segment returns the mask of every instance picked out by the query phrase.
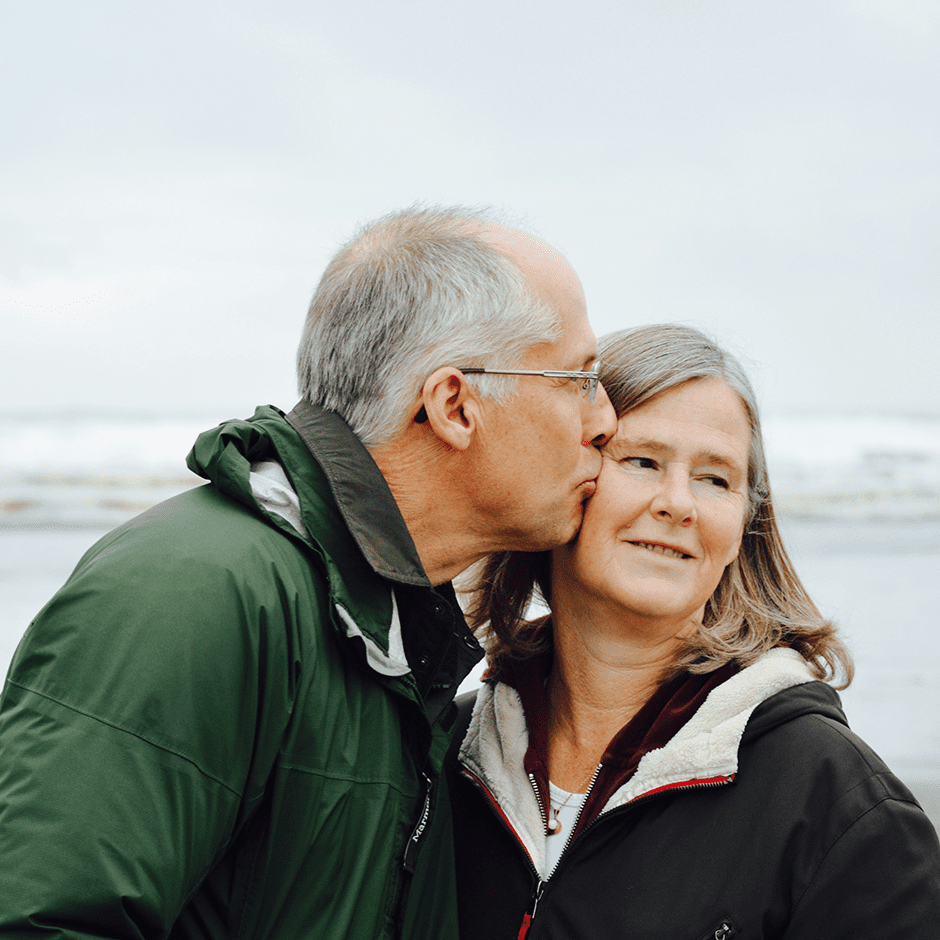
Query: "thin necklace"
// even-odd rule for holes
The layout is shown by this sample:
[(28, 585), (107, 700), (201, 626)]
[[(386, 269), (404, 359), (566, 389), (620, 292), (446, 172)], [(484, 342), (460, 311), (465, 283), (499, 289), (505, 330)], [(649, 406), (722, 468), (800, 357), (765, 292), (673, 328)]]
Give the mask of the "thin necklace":
[[(549, 797), (550, 803), (549, 807), (550, 817), (548, 821), (548, 835), (551, 836), (561, 833), (563, 826), (558, 816), (568, 803), (575, 795), (583, 797), (587, 796), (586, 792), (579, 793), (569, 792), (563, 802), (556, 808), (551, 801), (551, 783), (549, 789)], [(592, 770), (592, 778), (594, 772)]]

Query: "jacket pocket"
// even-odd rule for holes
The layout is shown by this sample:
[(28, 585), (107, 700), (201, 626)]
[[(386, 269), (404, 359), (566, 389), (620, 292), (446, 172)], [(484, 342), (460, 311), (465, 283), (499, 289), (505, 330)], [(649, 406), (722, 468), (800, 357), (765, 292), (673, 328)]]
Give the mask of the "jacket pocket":
[(725, 917), (718, 921), (707, 933), (702, 935), (698, 940), (732, 940), (739, 935), (739, 931), (730, 918)]

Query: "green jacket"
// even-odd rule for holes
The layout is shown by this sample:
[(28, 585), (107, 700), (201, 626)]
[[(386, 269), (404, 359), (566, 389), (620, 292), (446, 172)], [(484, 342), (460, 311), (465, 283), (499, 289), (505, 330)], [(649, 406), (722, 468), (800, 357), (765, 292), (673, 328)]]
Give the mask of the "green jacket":
[[(441, 765), (454, 716), (453, 693), (480, 653), (455, 605), (451, 588), (431, 589), (384, 479), (364, 448), (337, 417), (302, 404), (288, 418), (270, 406), (199, 436), (189, 466), (212, 481), (153, 508), (106, 536), (83, 557), (69, 580), (33, 622), (18, 649), (0, 700), (0, 937), (239, 938), (423, 938), (456, 938), (451, 829)], [(280, 462), (296, 492), (309, 539), (255, 501), (249, 482), (250, 465), (263, 459)]]

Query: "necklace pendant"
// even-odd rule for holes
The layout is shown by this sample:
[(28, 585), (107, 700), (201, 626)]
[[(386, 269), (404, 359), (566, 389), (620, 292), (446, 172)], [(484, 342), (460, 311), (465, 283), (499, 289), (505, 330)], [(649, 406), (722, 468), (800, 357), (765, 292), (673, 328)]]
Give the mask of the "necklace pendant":
[(552, 810), (553, 816), (548, 822), (548, 835), (554, 835), (559, 833), (563, 827), (557, 816), (557, 811)]

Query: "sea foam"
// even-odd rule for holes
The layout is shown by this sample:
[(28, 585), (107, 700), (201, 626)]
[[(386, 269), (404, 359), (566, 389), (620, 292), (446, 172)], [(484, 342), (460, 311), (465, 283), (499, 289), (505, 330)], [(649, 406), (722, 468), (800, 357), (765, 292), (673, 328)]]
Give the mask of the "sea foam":
[[(0, 418), (0, 527), (97, 526), (115, 525), (162, 499), (200, 482), (185, 466), (185, 457), (199, 432), (218, 423), (219, 417), (6, 416)], [(767, 416), (764, 421), (764, 437), (775, 504), (782, 515), (807, 519), (905, 520), (940, 519), (940, 417), (814, 415)]]

